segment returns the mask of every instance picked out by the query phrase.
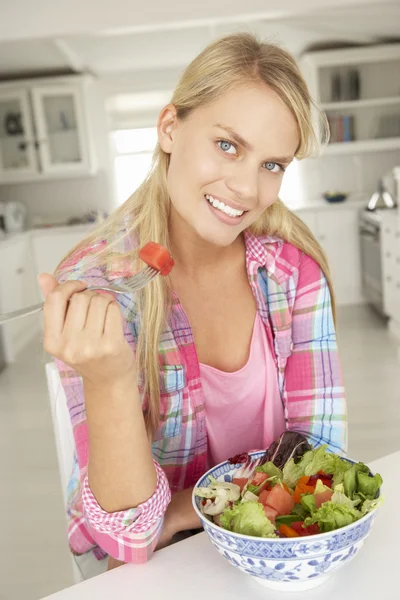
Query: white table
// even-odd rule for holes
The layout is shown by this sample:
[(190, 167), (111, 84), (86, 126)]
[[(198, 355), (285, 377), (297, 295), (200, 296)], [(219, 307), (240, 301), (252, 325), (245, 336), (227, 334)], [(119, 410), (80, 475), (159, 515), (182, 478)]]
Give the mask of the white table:
[(242, 600), (248, 598), (255, 600), (277, 600), (307, 597), (307, 600), (400, 600), (400, 512), (399, 508), (400, 486), (400, 451), (369, 464), (372, 470), (381, 474), (384, 480), (383, 494), (386, 500), (380, 508), (371, 533), (359, 553), (350, 564), (343, 567), (324, 585), (302, 594), (273, 592), (259, 584), (250, 577), (232, 566), (214, 549), (206, 534), (202, 533), (157, 552), (149, 562), (143, 565), (126, 565), (47, 597), (47, 600), (130, 600), (134, 599), (153, 600), (205, 600), (206, 596), (220, 600)]

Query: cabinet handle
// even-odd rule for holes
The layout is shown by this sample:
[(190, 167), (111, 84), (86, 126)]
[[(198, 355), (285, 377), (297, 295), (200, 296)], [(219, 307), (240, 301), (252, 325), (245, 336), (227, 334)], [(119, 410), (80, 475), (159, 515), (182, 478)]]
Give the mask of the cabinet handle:
[(21, 267), (17, 269), (16, 272), (19, 275), (23, 274), (25, 271), (26, 270), (22, 267)]

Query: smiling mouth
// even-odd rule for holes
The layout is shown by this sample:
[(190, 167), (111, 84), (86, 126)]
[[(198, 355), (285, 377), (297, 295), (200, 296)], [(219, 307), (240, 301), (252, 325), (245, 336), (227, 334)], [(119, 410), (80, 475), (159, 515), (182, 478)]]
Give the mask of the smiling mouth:
[(243, 211), (235, 209), (214, 198), (210, 195), (206, 193), (205, 197), (208, 203), (225, 214), (233, 218), (237, 218), (242, 216), (246, 211)]

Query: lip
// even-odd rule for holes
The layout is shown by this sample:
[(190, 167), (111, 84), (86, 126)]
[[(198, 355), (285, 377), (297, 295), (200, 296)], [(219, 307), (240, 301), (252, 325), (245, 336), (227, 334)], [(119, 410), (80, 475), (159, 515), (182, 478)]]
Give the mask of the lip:
[[(240, 225), (246, 216), (245, 211), (240, 217), (231, 217), (225, 213), (218, 209), (213, 207), (204, 196), (204, 200), (212, 214), (221, 222), (227, 225), (236, 226)], [(217, 199), (214, 195), (213, 198)]]
[(224, 203), (226, 205), (236, 210), (247, 212), (250, 210), (249, 207), (244, 206), (237, 203), (237, 202), (226, 199), (215, 195), (210, 193), (208, 193), (204, 195), (212, 196), (214, 199)]

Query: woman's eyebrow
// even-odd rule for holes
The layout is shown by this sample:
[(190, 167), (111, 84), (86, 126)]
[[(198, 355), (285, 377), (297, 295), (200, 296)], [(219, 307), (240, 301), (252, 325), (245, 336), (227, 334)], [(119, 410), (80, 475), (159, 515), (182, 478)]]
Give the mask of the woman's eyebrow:
[(224, 130), (238, 143), (245, 148), (250, 151), (254, 150), (253, 149), (252, 145), (248, 142), (239, 134), (230, 127), (222, 124), (216, 124), (213, 126), (220, 128)]
[[(218, 123), (213, 126), (225, 130), (236, 142), (249, 151), (253, 151), (254, 149), (252, 145), (248, 142), (239, 134), (235, 130), (228, 126)], [(285, 157), (269, 157), (268, 160), (272, 162), (281, 163), (292, 163), (294, 156), (287, 156)]]

